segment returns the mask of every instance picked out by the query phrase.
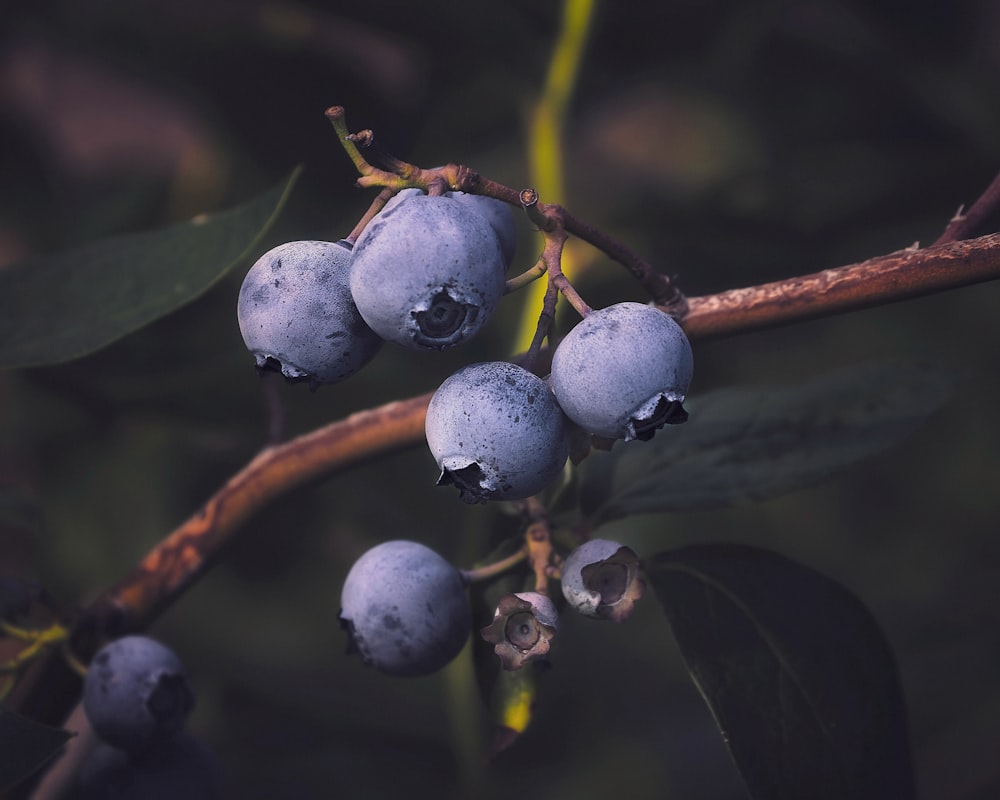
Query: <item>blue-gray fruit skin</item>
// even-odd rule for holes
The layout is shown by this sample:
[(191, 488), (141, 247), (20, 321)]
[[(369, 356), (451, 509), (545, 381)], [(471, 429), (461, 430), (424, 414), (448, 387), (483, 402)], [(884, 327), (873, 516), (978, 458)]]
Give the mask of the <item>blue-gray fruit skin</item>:
[(623, 302), (590, 313), (567, 334), (554, 351), (551, 372), (552, 390), (567, 416), (587, 432), (610, 439), (647, 440), (663, 425), (684, 422), (688, 417), (682, 405), (693, 376), (693, 356), (687, 337), (674, 319), (652, 306), (634, 302)]
[(561, 584), (563, 595), (571, 607), (588, 617), (622, 622), (631, 615), (636, 601), (643, 596), (645, 585), (639, 575), (640, 562), (635, 552), (616, 541), (604, 539), (592, 539), (581, 544), (565, 558), (561, 571)]
[(451, 661), (463, 647), (470, 632), (471, 616), (466, 595), (466, 584), (459, 570), (433, 550), (422, 544), (407, 540), (391, 540), (371, 548), (356, 561), (348, 573), (342, 590), (340, 620), (349, 637), (348, 650), (359, 654), (367, 665), (394, 676), (422, 676), (438, 671)]
[(433, 395), (428, 407), (425, 423), (425, 433), (429, 448), (441, 471), (438, 485), (453, 484), (458, 487), (462, 499), (469, 503), (522, 499), (537, 493), (550, 484), (562, 470), (569, 453), (568, 424), (547, 383), (521, 367), (507, 362), (486, 362), (465, 366), (445, 380)]
[[(457, 191), (448, 191), (444, 196), (465, 203), (477, 213), (484, 217), (492, 228), (498, 239), (505, 266), (509, 267), (513, 260), (517, 245), (517, 230), (512, 207), (508, 204), (494, 198)], [(425, 194), (420, 189), (408, 188), (400, 191), (387, 202), (380, 214), (387, 214), (400, 203), (417, 196)]]
[(477, 333), (490, 318), (504, 292), (506, 268), (496, 233), (484, 217), (467, 204), (449, 197), (415, 194), (390, 205), (371, 220), (355, 244), (350, 274), (350, 290), (362, 318), (380, 337), (411, 349), (443, 349), (462, 343)]
[(147, 636), (125, 636), (107, 644), (96, 653), (89, 666), (83, 685), (83, 708), (94, 731), (103, 741), (130, 752), (137, 752), (158, 743), (182, 729), (194, 704), (194, 697), (183, 664), (173, 651)]
[(354, 304), (348, 284), (352, 251), (348, 243), (305, 240), (285, 243), (267, 251), (249, 270), (239, 293), (238, 318), (244, 341), (261, 369), (277, 366), (288, 380), (309, 381), (312, 387), (339, 382), (356, 373), (375, 356), (383, 342), (365, 323)]
[(99, 743), (84, 763), (73, 800), (220, 800), (223, 796), (222, 775), (215, 758), (200, 741), (185, 733), (180, 733), (138, 754), (132, 754), (103, 742)]
[(484, 217), (492, 227), (499, 241), (505, 265), (509, 267), (512, 262), (516, 252), (517, 240), (517, 230), (512, 207), (503, 201), (490, 197), (456, 191), (446, 192), (447, 196), (468, 204)]

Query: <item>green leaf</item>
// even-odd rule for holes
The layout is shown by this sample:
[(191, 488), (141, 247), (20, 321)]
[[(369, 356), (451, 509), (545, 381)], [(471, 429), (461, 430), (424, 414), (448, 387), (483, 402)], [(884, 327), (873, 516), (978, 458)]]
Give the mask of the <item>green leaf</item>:
[(767, 550), (735, 545), (701, 545), (658, 554), (647, 563), (647, 573), (664, 608), (691, 676), (710, 707), (752, 798), (783, 798), (903, 800), (916, 796), (904, 707), (894, 656), (866, 606), (842, 586), (823, 575)]
[(0, 369), (61, 363), (90, 354), (196, 299), (251, 254), (280, 212), (301, 170), (297, 169), (282, 184), (238, 207), (158, 230), (107, 238), (0, 270)]
[(73, 735), (67, 731), (46, 726), (9, 712), (0, 709), (0, 793), (4, 792), (31, 775), (60, 751), (65, 743)]
[(815, 484), (900, 442), (946, 402), (954, 385), (954, 377), (939, 368), (907, 363), (881, 363), (850, 366), (794, 386), (731, 388), (691, 398), (689, 422), (662, 430), (649, 442), (617, 443), (611, 452), (595, 452), (580, 465), (580, 509), (593, 525), (631, 514), (714, 509), (772, 497)]

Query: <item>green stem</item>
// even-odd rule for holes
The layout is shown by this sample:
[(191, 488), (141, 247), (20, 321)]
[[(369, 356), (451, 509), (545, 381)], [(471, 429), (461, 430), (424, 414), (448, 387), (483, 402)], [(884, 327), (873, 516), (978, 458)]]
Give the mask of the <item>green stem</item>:
[(498, 561), (481, 567), (461, 571), (462, 576), (467, 584), (484, 581), (503, 573), (524, 561), (527, 556), (527, 550), (523, 548), (508, 556)]

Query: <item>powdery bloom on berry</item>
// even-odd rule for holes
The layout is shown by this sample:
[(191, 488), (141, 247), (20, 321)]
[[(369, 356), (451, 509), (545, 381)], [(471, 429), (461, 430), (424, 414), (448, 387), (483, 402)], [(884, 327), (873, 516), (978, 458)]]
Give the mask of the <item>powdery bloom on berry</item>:
[(595, 539), (581, 545), (566, 558), (562, 570), (562, 587), (564, 596), (571, 605), (586, 616), (620, 622), (632, 615), (635, 603), (644, 595), (645, 585), (639, 573), (639, 557), (629, 548), (611, 540)]

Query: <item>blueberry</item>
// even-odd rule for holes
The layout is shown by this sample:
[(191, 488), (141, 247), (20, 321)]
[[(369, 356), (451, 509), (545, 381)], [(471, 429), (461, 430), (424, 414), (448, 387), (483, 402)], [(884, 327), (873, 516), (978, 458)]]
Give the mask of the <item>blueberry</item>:
[(424, 195), (423, 190), (416, 188), (407, 188), (399, 191), (388, 200), (375, 219), (382, 219), (401, 203), (411, 198)]
[(442, 349), (459, 344), (479, 331), (494, 311), (505, 288), (505, 268), (498, 238), (484, 217), (466, 204), (446, 196), (410, 195), (384, 210), (369, 223), (355, 245), (350, 274), (350, 290), (359, 311), (368, 325), (383, 338), (412, 349)]
[(183, 800), (217, 800), (223, 796), (221, 773), (213, 756), (201, 742), (186, 733), (181, 733), (139, 753), (132, 754), (103, 742), (99, 743), (84, 763), (73, 800)]
[(500, 600), (491, 623), (480, 631), (483, 639), (492, 644), (504, 670), (518, 670), (527, 663), (546, 658), (551, 646), (551, 641), (558, 631), (558, 613), (551, 599), (546, 595), (536, 592), (522, 592), (504, 595)]
[(505, 265), (509, 267), (513, 260), (516, 251), (517, 239), (517, 230), (513, 210), (511, 206), (503, 201), (481, 195), (452, 191), (445, 195), (468, 204), (487, 220), (497, 236)]
[(592, 312), (576, 325), (558, 345), (553, 356), (551, 374), (552, 389), (565, 414), (587, 432), (611, 439), (649, 440), (662, 425), (684, 422), (688, 417), (682, 406), (692, 377), (693, 359), (690, 345), (681, 327), (668, 315), (651, 306), (633, 302), (624, 302)]
[(144, 636), (127, 636), (111, 642), (99, 650), (90, 664), (83, 684), (83, 707), (91, 726), (100, 738), (117, 747), (133, 752), (141, 750), (181, 730), (194, 704), (194, 698), (184, 666), (173, 651), (159, 642)]
[(526, 498), (542, 490), (560, 473), (568, 457), (569, 441), (566, 420), (546, 382), (519, 366), (506, 362), (485, 362), (464, 367), (445, 380), (433, 395), (427, 410), (425, 432), (430, 450), (441, 470), (438, 485), (453, 484), (459, 489), (461, 498), (469, 503)]
[(635, 552), (617, 542), (603, 539), (592, 539), (579, 546), (568, 555), (562, 566), (562, 592), (568, 603), (579, 612), (589, 617), (622, 622), (631, 615), (635, 602), (643, 596), (645, 585), (639, 574), (639, 560)]
[(362, 555), (351, 567), (342, 590), (340, 620), (349, 637), (349, 652), (358, 652), (365, 663), (381, 671), (398, 676), (417, 676), (430, 674), (442, 668), (458, 654), (468, 637), (471, 618), (465, 591), (465, 582), (459, 570), (432, 549), (413, 541), (392, 540), (373, 547)]
[[(517, 243), (517, 231), (513, 209), (508, 203), (490, 197), (457, 191), (448, 191), (445, 196), (466, 204), (489, 223), (497, 237), (505, 266), (509, 267), (515, 255)], [(384, 215), (401, 202), (423, 194), (422, 190), (414, 188), (402, 189), (388, 201), (380, 213)]]
[(277, 246), (261, 256), (246, 275), (239, 294), (238, 321), (246, 346), (254, 356), (259, 369), (278, 368), (288, 380), (307, 380), (313, 387), (340, 381), (354, 374), (372, 359), (383, 341), (368, 328), (355, 307), (348, 284), (352, 248), (345, 242), (294, 241)]

